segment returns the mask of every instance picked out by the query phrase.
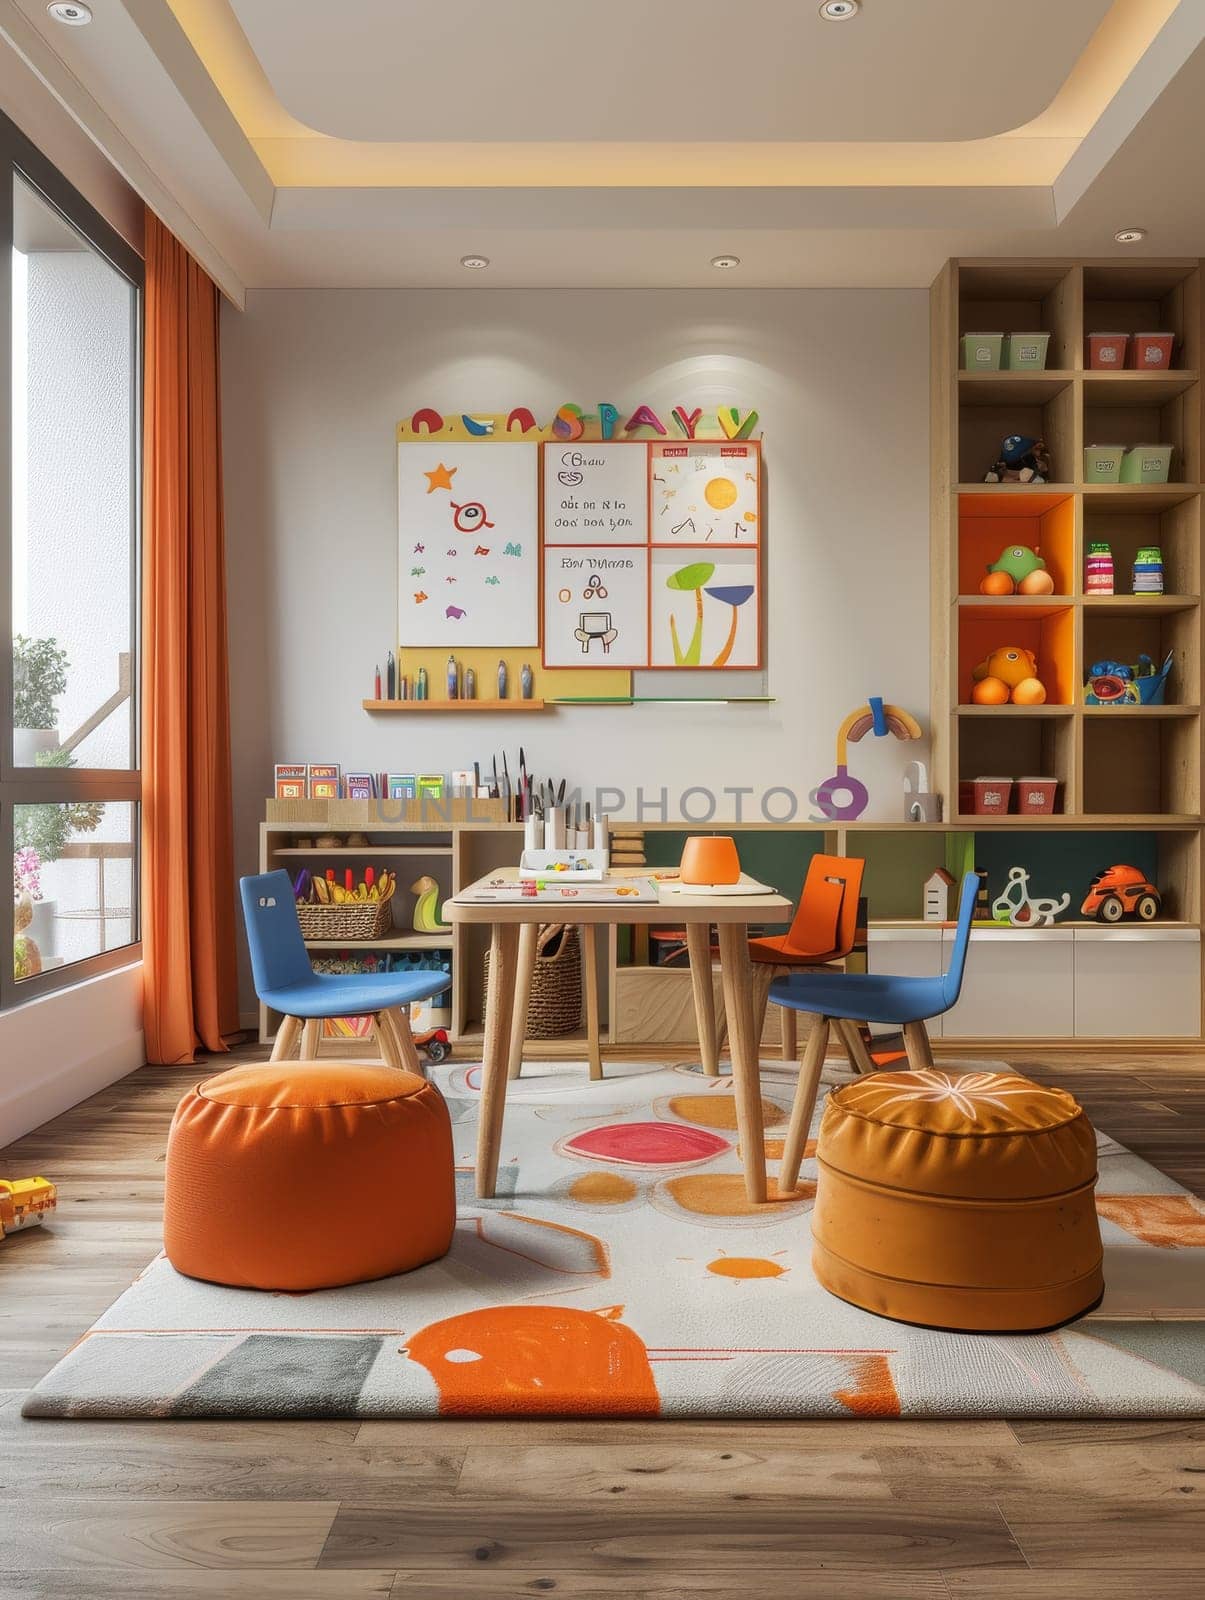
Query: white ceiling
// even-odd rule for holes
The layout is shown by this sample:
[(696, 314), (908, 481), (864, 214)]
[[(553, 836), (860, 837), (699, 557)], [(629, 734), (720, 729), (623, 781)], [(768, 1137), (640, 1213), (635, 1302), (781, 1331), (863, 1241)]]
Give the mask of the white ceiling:
[[(49, 20), (43, 0), (0, 0), (0, 32), (238, 303), (246, 287), (537, 286), (925, 286), (948, 255), (1115, 255), (1114, 229), (1135, 223), (1150, 229), (1140, 254), (1205, 255), (1205, 0), (908, 0), (867, 0), (855, 23), (823, 24), (808, 0), (611, 0), (605, 10), (560, 0), (456, 0), (93, 0), (93, 25), (66, 29)], [(742, 267), (718, 279), (709, 258), (732, 250)], [(467, 252), (490, 256), (488, 272), (468, 274), (458, 264)]]
[(847, 24), (825, 22), (816, 0), (613, 0), (602, 7), (568, 0), (361, 0), (346, 5), (315, 0), (230, 0), (231, 7), (281, 104), (300, 123), (330, 136), (357, 141), (776, 141), (959, 140), (985, 138), (1029, 122), (1048, 106), (1111, 5), (1106, 0), (954, 0), (868, 0), (865, 15)]

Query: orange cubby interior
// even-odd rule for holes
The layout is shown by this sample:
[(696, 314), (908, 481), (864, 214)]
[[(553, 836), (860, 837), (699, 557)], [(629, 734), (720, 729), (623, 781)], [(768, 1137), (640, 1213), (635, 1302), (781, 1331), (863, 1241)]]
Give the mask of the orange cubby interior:
[(1074, 530), (1074, 502), (1071, 496), (1036, 495), (1021, 507), (1001, 506), (1001, 495), (959, 495), (958, 554), (958, 593), (964, 595), (976, 595), (987, 568), (1012, 544), (1024, 544), (1038, 551), (1054, 581), (1054, 594), (1070, 596), (1075, 591)]
[(1070, 607), (1052, 605), (1048, 608), (1020, 609), (988, 605), (960, 613), (958, 625), (958, 699), (961, 704), (970, 704), (974, 668), (995, 649), (1015, 647), (1031, 650), (1037, 658), (1037, 674), (1046, 688), (1046, 704), (1069, 705), (1076, 701), (1077, 667), (1074, 649), (1074, 613)]

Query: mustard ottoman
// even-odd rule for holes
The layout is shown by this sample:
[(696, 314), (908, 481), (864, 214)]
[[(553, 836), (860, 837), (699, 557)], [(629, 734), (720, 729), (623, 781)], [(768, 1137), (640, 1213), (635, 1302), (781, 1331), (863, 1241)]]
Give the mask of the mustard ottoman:
[(876, 1073), (831, 1092), (822, 1118), (817, 1151), (819, 1177), (813, 1219), (813, 1269), (820, 1284), (846, 1301), (895, 1320), (958, 1330), (1018, 1331), (1049, 1328), (1081, 1314), (1097, 1302), (1103, 1291), (1101, 1238), (1093, 1200), (1097, 1151), (1093, 1129), (1072, 1095), (1010, 1074), (929, 1070)]

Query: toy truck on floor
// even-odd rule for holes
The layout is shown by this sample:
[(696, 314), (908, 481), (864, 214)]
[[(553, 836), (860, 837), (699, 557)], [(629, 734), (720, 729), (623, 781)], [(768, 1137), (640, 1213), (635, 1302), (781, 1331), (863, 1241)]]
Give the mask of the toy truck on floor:
[(1127, 865), (1116, 865), (1096, 874), (1091, 882), (1088, 893), (1081, 907), (1081, 915), (1112, 924), (1119, 922), (1126, 917), (1134, 917), (1143, 922), (1155, 921), (1161, 909), (1161, 898), (1159, 892), (1138, 869)]
[(46, 1222), (58, 1205), (56, 1186), (40, 1176), (14, 1181), (0, 1180), (0, 1239), (13, 1232)]

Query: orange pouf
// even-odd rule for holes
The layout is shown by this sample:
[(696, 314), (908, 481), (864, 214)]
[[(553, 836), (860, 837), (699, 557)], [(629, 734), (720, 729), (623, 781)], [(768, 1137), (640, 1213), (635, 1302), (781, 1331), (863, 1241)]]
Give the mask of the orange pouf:
[(1051, 1327), (1089, 1310), (1103, 1292), (1101, 1237), (1092, 1194), (1097, 1175), (1095, 1134), (1081, 1108), (1070, 1094), (1009, 1074), (927, 1071), (876, 1073), (834, 1091), (827, 1100), (816, 1152), (820, 1171), (813, 1220), (813, 1270), (831, 1293), (877, 1314), (910, 1323), (977, 1331), (1017, 1331)]
[(455, 1224), (455, 1180), (449, 1112), (437, 1088), (420, 1077), (377, 1064), (335, 1061), (267, 1064), (233, 1069), (201, 1083), (182, 1099), (173, 1119), (167, 1150), (164, 1229), (165, 1252), (178, 1272), (229, 1286), (295, 1291), (337, 1286), (409, 1271), (447, 1253)]

